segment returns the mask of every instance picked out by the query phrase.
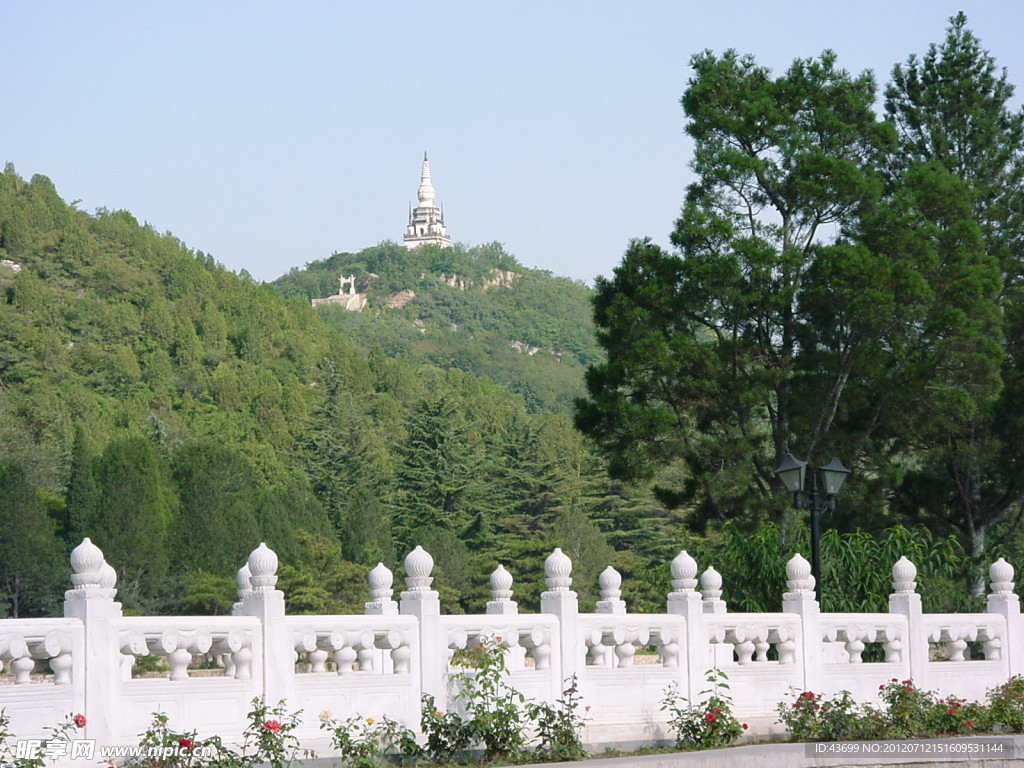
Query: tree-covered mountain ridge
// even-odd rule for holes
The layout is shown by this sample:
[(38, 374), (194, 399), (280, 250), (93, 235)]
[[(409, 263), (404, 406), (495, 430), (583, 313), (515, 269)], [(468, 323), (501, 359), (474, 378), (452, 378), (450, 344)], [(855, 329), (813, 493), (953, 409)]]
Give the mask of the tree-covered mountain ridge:
[[(524, 267), (498, 243), (445, 248), (426, 246), (411, 250), (391, 241), (353, 253), (339, 253), (294, 269), (273, 283), (284, 296), (316, 300), (325, 322), (361, 348), (379, 347), (390, 357), (431, 364), (489, 378), (522, 395), (533, 412), (549, 410), (570, 414), (574, 398), (583, 395), (583, 368), (603, 359), (595, 338), (591, 309), (592, 290), (581, 282), (555, 276), (549, 271)], [(354, 292), (366, 301), (331, 303), (318, 301), (339, 294), (339, 279), (354, 276)]]
[[(649, 497), (607, 480), (599, 456), (564, 415), (543, 410), (486, 377), (398, 356), (386, 333), (388, 322), (417, 327), (401, 310), (344, 314), (385, 324), (377, 343), (365, 344), (330, 330), (305, 295), (283, 297), (278, 289), (235, 273), (121, 210), (87, 213), (63, 202), (48, 177), (37, 175), (26, 181), (9, 165), (0, 176), (0, 499), (4, 499), (4, 525), (0, 527), (0, 615), (41, 615), (55, 612), (67, 576), (67, 551), (88, 535), (119, 573), (119, 598), (130, 611), (220, 612), (231, 607), (234, 572), (261, 540), (281, 556), (281, 583), (293, 611), (332, 612), (361, 609), (367, 570), (381, 560), (400, 573), (402, 556), (419, 543), (435, 556), (437, 583), (450, 610), (483, 605), (487, 574), (503, 561), (515, 575), (517, 599), (530, 606), (543, 586), (543, 555), (556, 545), (572, 555), (582, 595), (593, 592), (598, 572), (610, 563), (636, 579), (630, 589), (657, 599), (653, 562), (668, 563), (665, 524)], [(394, 293), (387, 281), (432, 295), (408, 253), (383, 246), (362, 253), (401, 256), (411, 282), (382, 269), (373, 296)], [(509, 287), (476, 288), (439, 286), (437, 297), (516, 297)], [(479, 271), (443, 270), (479, 281), (493, 265), (480, 262)], [(542, 276), (523, 270), (513, 289)], [(569, 366), (549, 357), (551, 367), (568, 372)]]

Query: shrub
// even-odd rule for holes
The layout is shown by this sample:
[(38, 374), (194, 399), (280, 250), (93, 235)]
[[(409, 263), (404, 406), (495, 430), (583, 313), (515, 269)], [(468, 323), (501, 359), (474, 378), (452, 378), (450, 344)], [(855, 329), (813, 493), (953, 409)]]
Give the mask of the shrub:
[(712, 669), (707, 674), (706, 679), (711, 687), (701, 692), (701, 696), (708, 696), (699, 704), (693, 705), (680, 695), (675, 684), (666, 690), (661, 709), (670, 713), (669, 726), (676, 734), (676, 749), (689, 750), (723, 747), (732, 744), (746, 728), (746, 724), (741, 724), (732, 713), (732, 700), (724, 691), (729, 690), (727, 674), (718, 669)]
[[(566, 761), (582, 759), (586, 754), (582, 739), (582, 730), (585, 724), (585, 715), (579, 715), (580, 698), (578, 693), (577, 680), (574, 674), (555, 706), (545, 703), (530, 702), (526, 707), (527, 713), (537, 729), (538, 744), (534, 750), (534, 758), (546, 761)], [(590, 707), (586, 706), (584, 712), (589, 711)]]
[(385, 754), (398, 753), (413, 758), (419, 757), (423, 750), (417, 745), (414, 734), (409, 729), (397, 722), (386, 717), (376, 719), (356, 716), (340, 722), (330, 718), (329, 713), (321, 713), (321, 728), (331, 733), (333, 747), (338, 750), (346, 765), (356, 768), (373, 768), (383, 763)]
[(855, 702), (847, 690), (828, 700), (812, 691), (805, 691), (798, 694), (792, 703), (782, 702), (776, 707), (779, 714), (778, 721), (786, 725), (792, 742), (833, 741), (882, 738), (888, 732), (888, 724), (879, 711), (870, 707), (862, 707)]
[(987, 692), (988, 712), (988, 725), (992, 730), (1020, 733), (1024, 732), (1024, 678), (1018, 675)]

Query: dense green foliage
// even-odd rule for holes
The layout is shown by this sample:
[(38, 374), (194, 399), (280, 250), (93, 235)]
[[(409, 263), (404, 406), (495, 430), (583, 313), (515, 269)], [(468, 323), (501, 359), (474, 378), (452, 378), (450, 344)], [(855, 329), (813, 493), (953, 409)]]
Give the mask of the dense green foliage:
[(633, 241), (612, 280), (598, 280), (594, 315), (608, 360), (587, 370), (588, 398), (579, 401), (576, 424), (608, 450), (610, 474), (626, 480), (661, 478), (660, 500), (687, 508), (694, 527), (725, 521), (789, 520), (773, 470), (790, 451), (818, 466), (837, 454), (855, 470), (831, 523), (844, 530), (919, 520), (966, 543), (973, 594), (981, 594), (981, 564), (992, 552), (985, 531), (995, 523), (1018, 518), (1024, 501), (1019, 448), (1019, 302), (1024, 117), (1007, 109), (1012, 88), (967, 29), (962, 14), (953, 19), (946, 42), (895, 71), (886, 95), (886, 120), (875, 115), (875, 81), (869, 73), (854, 77), (837, 68), (835, 53), (797, 62), (777, 78), (747, 55), (698, 53), (682, 104), (695, 145), (694, 171), (669, 253), (646, 241)]
[[(582, 394), (582, 368), (602, 358), (594, 337), (590, 306), (591, 291), (580, 283), (522, 266), (497, 243), (469, 248), (424, 246), (411, 251), (395, 243), (385, 243), (353, 254), (338, 253), (279, 278), (274, 284), (286, 296), (321, 298), (338, 293), (338, 277), (355, 275), (357, 290), (369, 298), (365, 311), (356, 313), (333, 305), (319, 309), (326, 322), (362, 350), (378, 346), (390, 357), (456, 369), (491, 379), (522, 395), (532, 413), (549, 410), (570, 414), (573, 398)], [(402, 307), (388, 305), (404, 292), (415, 294)]]

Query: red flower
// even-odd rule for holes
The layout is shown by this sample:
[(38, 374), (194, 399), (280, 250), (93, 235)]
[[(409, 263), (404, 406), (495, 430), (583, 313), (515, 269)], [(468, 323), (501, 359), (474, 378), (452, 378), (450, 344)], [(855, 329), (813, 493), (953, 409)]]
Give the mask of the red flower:
[(880, 684), (879, 686), (879, 690), (884, 690), (884, 684)]
[(958, 708), (961, 707), (961, 703), (959, 702), (954, 702), (954, 706)]
[(177, 743), (181, 747), (188, 750), (193, 748), (193, 743), (189, 739), (185, 738), (180, 738)]
[(810, 691), (806, 691), (801, 694), (801, 696), (806, 698), (813, 699), (814, 697), (814, 693)]
[(816, 704), (815, 704), (813, 708), (816, 712), (817, 711), (820, 709), (820, 706)]
[(897, 678), (893, 678), (892, 677), (891, 682), (898, 682), (898, 680)]
[(264, 729), (275, 733), (279, 731), (281, 727), (280, 723), (276, 720), (269, 720), (264, 722)]
[(747, 730), (748, 729), (748, 725), (747, 723), (743, 723), (741, 726), (743, 730)]
[(947, 710), (947, 714), (950, 715), (954, 715), (955, 713), (955, 709), (951, 708)]
[(965, 725), (969, 727), (973, 725), (972, 721), (970, 720), (966, 720), (965, 723)]
[(74, 725), (79, 728), (85, 728), (87, 721), (85, 716), (81, 714), (76, 714), (73, 718)]
[(705, 716), (705, 721), (709, 723), (713, 722), (717, 719), (715, 714), (712, 712), (708, 712)]

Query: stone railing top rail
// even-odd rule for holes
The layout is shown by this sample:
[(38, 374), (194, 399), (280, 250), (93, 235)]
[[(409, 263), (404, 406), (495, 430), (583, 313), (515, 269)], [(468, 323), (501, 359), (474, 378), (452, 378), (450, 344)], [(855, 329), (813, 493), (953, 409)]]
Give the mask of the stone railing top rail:
[(26, 638), (42, 636), (54, 630), (75, 631), (81, 631), (84, 623), (78, 618), (19, 618), (17, 619), (0, 619), (0, 634), (16, 633)]
[(168, 630), (187, 631), (203, 630), (220, 633), (240, 628), (256, 631), (262, 627), (259, 617), (241, 616), (127, 616), (116, 619), (119, 629), (147, 634), (163, 632)]

